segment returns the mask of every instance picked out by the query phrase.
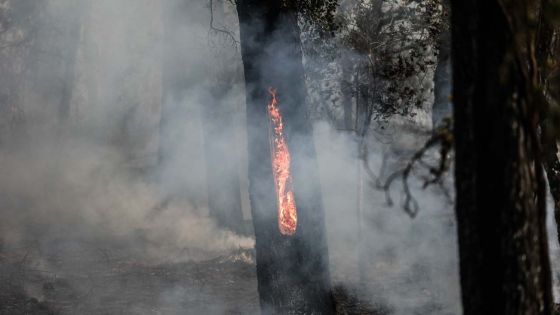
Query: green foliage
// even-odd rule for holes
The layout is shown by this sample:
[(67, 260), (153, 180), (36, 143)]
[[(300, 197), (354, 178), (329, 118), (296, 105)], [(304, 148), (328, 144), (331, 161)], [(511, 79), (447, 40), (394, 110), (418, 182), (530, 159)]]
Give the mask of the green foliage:
[(300, 13), (309, 21), (314, 24), (323, 32), (333, 34), (340, 26), (340, 24), (336, 17), (336, 13), (338, 6), (338, 0), (285, 0), (288, 1), (295, 2), (295, 5)]
[[(341, 24), (336, 13), (339, 5), (339, 0), (280, 0), (283, 7), (288, 9), (297, 10), (300, 15), (305, 19), (305, 21), (312, 24), (319, 29), (325, 34), (333, 35), (339, 28)], [(236, 0), (225, 0), (235, 5)], [(263, 1), (270, 1), (268, 0), (260, 0)]]
[(373, 107), (374, 117), (385, 118), (395, 114), (406, 115), (411, 115), (413, 108), (422, 106), (426, 100), (423, 96), (428, 95), (422, 91), (423, 87), (418, 80), (418, 76), (427, 72), (429, 68), (434, 66), (436, 62), (434, 50), (437, 46), (438, 39), (442, 30), (445, 26), (440, 0), (417, 1), (413, 0), (373, 0), (359, 3), (354, 11), (354, 18), (346, 26), (348, 31), (344, 39), (345, 43), (361, 58), (357, 67), (358, 96), (367, 101), (369, 107)]

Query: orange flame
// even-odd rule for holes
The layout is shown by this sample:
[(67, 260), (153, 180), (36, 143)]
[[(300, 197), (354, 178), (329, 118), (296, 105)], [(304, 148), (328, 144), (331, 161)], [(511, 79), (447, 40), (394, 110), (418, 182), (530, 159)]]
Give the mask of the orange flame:
[(290, 172), (290, 155), (283, 133), (283, 121), (278, 106), (275, 89), (269, 87), (269, 92), (272, 98), (267, 108), (271, 126), (270, 131), (270, 142), (272, 162), (272, 167), (278, 204), (278, 222), (280, 232), (284, 235), (292, 235), (296, 233), (297, 219), (297, 212), (292, 185), (292, 178)]

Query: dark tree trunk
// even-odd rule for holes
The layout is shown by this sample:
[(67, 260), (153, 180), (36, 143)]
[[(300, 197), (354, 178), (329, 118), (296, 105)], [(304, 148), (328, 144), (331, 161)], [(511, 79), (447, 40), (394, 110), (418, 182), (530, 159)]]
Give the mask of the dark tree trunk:
[[(542, 6), (540, 20), (537, 53), (540, 75), (540, 82), (543, 86), (544, 96), (551, 104), (557, 104), (560, 99), (557, 88), (551, 88), (550, 83), (554, 84), (558, 82), (558, 70), (554, 71), (550, 65), (552, 63), (557, 65), (560, 54), (560, 49), (558, 41), (558, 29), (556, 29), (547, 16), (550, 11), (551, 0), (544, 0)], [(560, 243), (560, 161), (558, 157), (558, 148), (557, 141), (558, 137), (552, 121), (549, 116), (552, 111), (558, 109), (548, 108), (547, 114), (541, 121), (541, 130), (542, 146), (544, 154), (544, 166), (546, 171), (550, 192), (554, 201), (554, 215), (557, 227), (557, 238)]]
[[(282, 1), (238, 0), (237, 7), (240, 24), (241, 47), (246, 85), (250, 194), (256, 242), (258, 287), (263, 314), (333, 314), (334, 308), (331, 292), (324, 219), (312, 133), (312, 129), (305, 100), (306, 93), (299, 33), (295, 11), (281, 6)], [(296, 234), (290, 236), (283, 236), (278, 229), (277, 208), (269, 143), (269, 120), (267, 116), (267, 105), (271, 99), (267, 91), (269, 87), (276, 88), (280, 111), (284, 119), (284, 133), (292, 159), (291, 167), (298, 217)]]
[(343, 55), (343, 58), (339, 61), (341, 65), (342, 69), (342, 102), (343, 106), (344, 130), (351, 131), (355, 130), (355, 122), (353, 118), (354, 114), (354, 110), (355, 106), (353, 101), (353, 97), (356, 93), (354, 91), (354, 78), (353, 74), (354, 70), (351, 62), (347, 56)]
[[(560, 161), (558, 157), (558, 150), (556, 138), (551, 135), (549, 129), (543, 126), (542, 130), (543, 138), (544, 164), (548, 181), (549, 189), (554, 201), (554, 213), (557, 229), (557, 238), (560, 244)], [(545, 121), (543, 125), (549, 123)]]
[(456, 166), (457, 212), (462, 296), (464, 315), (497, 314), (552, 314), (552, 302), (550, 271), (546, 231), (545, 184), (540, 164), (535, 122), (535, 109), (529, 104), (526, 80), (521, 71), (528, 63), (516, 62), (512, 52), (514, 37), (498, 1), (494, 0), (478, 0), (474, 1), (454, 0), (452, 4), (454, 107), (456, 146)]

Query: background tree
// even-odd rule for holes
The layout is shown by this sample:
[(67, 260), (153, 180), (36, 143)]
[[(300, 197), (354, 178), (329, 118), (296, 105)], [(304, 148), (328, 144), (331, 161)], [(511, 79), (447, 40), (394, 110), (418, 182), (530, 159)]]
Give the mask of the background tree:
[[(37, 39), (33, 41), (26, 62), (27, 71), (24, 85), (25, 89), (24, 107), (27, 111), (26, 115), (29, 121), (29, 127), (33, 129), (33, 137), (43, 135), (47, 127), (47, 122), (52, 121), (65, 122), (69, 115), (71, 101), (75, 83), (76, 59), (81, 33), (83, 18), (87, 4), (84, 0), (74, 1), (60, 0), (62, 1), (45, 1), (43, 10), (36, 17), (34, 22), (38, 24), (37, 33)], [(62, 124), (57, 125), (62, 130)]]
[(23, 104), (23, 93), (24, 85), (29, 68), (27, 63), (39, 28), (38, 18), (42, 9), (44, 9), (45, 3), (31, 0), (1, 0), (0, 5), (0, 72), (4, 74), (0, 79), (0, 144), (5, 145), (18, 143), (25, 134), (25, 114)]
[[(235, 116), (236, 106), (230, 102), (229, 96), (237, 79), (238, 68), (236, 61), (238, 56), (236, 47), (232, 47), (232, 36), (222, 32), (217, 32), (213, 35), (216, 42), (213, 48), (215, 55), (213, 59), (212, 71), (213, 79), (211, 79), (208, 87), (209, 93), (202, 101), (205, 157), (206, 165), (206, 174), (208, 189), (208, 205), (210, 214), (220, 226), (239, 233), (245, 233), (244, 222), (242, 210), (240, 184), (238, 171), (239, 163), (237, 152), (239, 144), (236, 140), (235, 133), (237, 126)], [(211, 1), (212, 26), (219, 30), (223, 26), (215, 25), (223, 22), (225, 18), (224, 7), (225, 3), (220, 0)]]
[(74, 88), (76, 67), (76, 59), (78, 51), (78, 47), (80, 42), (83, 18), (87, 9), (87, 3), (83, 0), (80, 0), (72, 2), (69, 15), (70, 19), (66, 25), (67, 43), (66, 47), (68, 48), (64, 73), (59, 110), (59, 122), (65, 122), (69, 119), (72, 97), (72, 92)]
[(437, 64), (434, 76), (434, 100), (432, 110), (432, 124), (434, 128), (440, 124), (444, 118), (450, 115), (451, 103), (450, 96), (451, 98), (451, 32), (449, 23), (450, 15), (450, 0), (442, 0), (441, 2), (443, 6), (442, 13), (442, 19), (438, 25), (442, 28), (438, 31), (439, 35), (437, 42), (438, 53), (437, 56)]

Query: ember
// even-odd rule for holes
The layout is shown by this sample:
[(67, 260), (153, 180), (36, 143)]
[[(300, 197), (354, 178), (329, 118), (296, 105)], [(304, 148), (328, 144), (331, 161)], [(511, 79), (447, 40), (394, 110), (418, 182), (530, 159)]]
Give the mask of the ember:
[(269, 87), (269, 92), (272, 98), (268, 106), (268, 113), (270, 120), (270, 143), (272, 162), (272, 167), (278, 204), (278, 222), (280, 232), (284, 235), (292, 235), (296, 233), (297, 219), (297, 210), (295, 202), (292, 184), (292, 177), (290, 173), (290, 154), (283, 133), (283, 121), (278, 106), (275, 89)]

